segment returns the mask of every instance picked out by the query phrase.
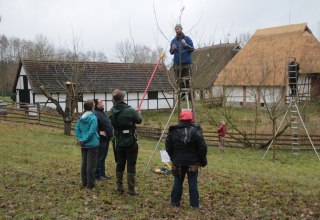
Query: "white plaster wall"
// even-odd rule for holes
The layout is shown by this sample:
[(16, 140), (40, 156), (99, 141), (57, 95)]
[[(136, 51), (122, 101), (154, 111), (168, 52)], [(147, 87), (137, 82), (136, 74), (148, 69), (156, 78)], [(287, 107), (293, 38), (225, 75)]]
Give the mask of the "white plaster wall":
[(243, 102), (243, 87), (228, 87), (230, 88), (226, 88), (225, 93), (226, 99), (227, 97), (227, 102)]
[[(105, 105), (105, 111), (109, 111), (113, 105), (112, 100), (111, 101), (112, 97), (111, 94), (107, 93), (107, 97), (109, 100), (105, 101), (105, 94), (103, 93), (98, 93), (94, 95), (93, 93), (91, 94), (83, 94), (83, 101), (90, 100), (88, 99), (93, 99), (93, 97), (103, 100)], [(140, 100), (138, 102), (137, 97), (137, 93), (129, 93), (128, 96), (130, 98), (128, 102), (125, 96), (125, 100), (132, 108), (137, 109), (140, 102), (143, 94), (139, 93)], [(146, 94), (146, 96), (143, 103), (142, 104), (141, 110), (145, 110), (148, 109), (148, 101), (149, 103), (149, 109), (157, 109), (157, 100), (148, 100)], [(159, 98), (163, 98), (162, 100), (158, 100), (158, 108), (170, 108), (170, 107), (167, 102), (164, 98), (164, 95), (160, 92), (159, 91), (158, 96)], [(36, 94), (35, 97), (35, 102), (46, 103), (47, 99), (44, 95), (40, 94)], [(59, 100), (61, 105), (64, 110), (65, 107), (65, 103), (66, 94), (59, 94)], [(78, 108), (79, 112), (83, 112), (83, 102), (78, 102)], [(174, 94), (170, 93), (165, 93), (166, 98), (172, 98)], [(55, 104), (48, 102), (46, 106), (55, 108)], [(58, 99), (58, 94), (52, 94), (52, 98)], [(171, 107), (173, 106), (173, 99), (167, 101), (170, 103)]]
[(94, 94), (92, 93), (84, 93), (83, 95), (83, 99), (84, 103), (85, 101), (94, 99)]
[(224, 96), (223, 91), (223, 86), (213, 86), (212, 89), (212, 94), (214, 98), (219, 98)]
[(32, 90), (30, 90), (29, 93), (30, 99), (30, 103), (34, 103)]
[(26, 75), (26, 72), (23, 66), (22, 67), (20, 73), (20, 75)]
[(105, 100), (105, 93), (95, 93), (94, 97), (95, 95), (95, 99), (98, 99)]
[(23, 86), (23, 78), (24, 77), (20, 76), (18, 78), (16, 89), (20, 89), (23, 90), (24, 89)]
[(20, 101), (20, 99), (19, 90), (16, 90), (16, 102), (19, 103)]
[[(40, 105), (45, 105), (46, 102), (48, 101), (48, 103), (46, 105), (48, 107), (56, 108), (55, 104), (53, 104), (50, 100), (49, 102), (47, 98), (48, 97), (46, 97), (42, 94), (35, 94), (35, 101), (36, 103), (39, 102), (42, 104)], [(60, 97), (61, 94), (59, 94), (59, 98), (60, 104), (63, 110), (64, 108), (65, 110), (65, 102), (64, 104), (65, 99), (65, 95), (62, 95), (62, 101)], [(52, 97), (56, 99), (58, 99), (58, 95), (56, 94), (52, 94)]]
[(270, 103), (275, 103), (280, 101), (281, 97), (281, 88), (277, 87), (262, 87), (260, 90), (260, 103), (265, 103), (263, 102)]
[[(163, 109), (170, 108), (171, 105), (171, 108), (174, 106), (173, 99), (170, 100), (168, 100), (168, 102), (165, 100), (159, 100), (159, 101), (158, 105), (159, 109)], [(169, 101), (170, 107), (168, 104)]]
[(258, 97), (258, 93), (256, 87), (247, 87), (246, 90), (246, 102), (251, 103), (255, 103)]
[[(136, 93), (128, 93), (125, 98), (126, 101), (126, 99), (131, 100), (138, 99), (138, 94)], [(147, 99), (148, 98), (148, 94), (146, 94), (145, 99)], [(141, 94), (141, 98), (142, 96), (144, 94)]]

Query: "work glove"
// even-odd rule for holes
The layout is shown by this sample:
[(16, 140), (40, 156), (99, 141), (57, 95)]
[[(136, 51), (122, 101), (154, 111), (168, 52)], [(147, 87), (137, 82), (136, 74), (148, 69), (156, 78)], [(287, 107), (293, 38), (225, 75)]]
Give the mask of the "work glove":
[(189, 172), (196, 172), (198, 170), (199, 166), (197, 165), (190, 165), (188, 169)]
[(185, 40), (183, 39), (182, 38), (181, 42), (183, 46), (187, 46), (187, 44)]

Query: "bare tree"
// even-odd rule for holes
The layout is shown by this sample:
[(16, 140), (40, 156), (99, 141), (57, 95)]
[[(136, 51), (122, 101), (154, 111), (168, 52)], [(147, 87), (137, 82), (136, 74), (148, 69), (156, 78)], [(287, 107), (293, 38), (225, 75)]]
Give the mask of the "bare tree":
[(53, 45), (48, 41), (47, 37), (43, 36), (45, 35), (36, 35), (35, 40), (30, 46), (28, 53), (28, 57), (29, 59), (40, 60), (46, 60), (53, 59), (55, 50)]
[(241, 47), (244, 47), (248, 42), (251, 36), (250, 32), (243, 32), (245, 33), (240, 33), (238, 37), (238, 40)]
[(121, 62), (125, 63), (129, 63), (133, 62), (132, 48), (131, 44), (129, 40), (124, 40), (126, 41), (121, 41), (116, 43), (115, 46), (115, 57)]
[[(67, 60), (58, 62), (52, 66), (52, 64), (48, 64), (48, 68), (51, 68), (53, 72), (56, 76), (58, 85), (59, 83), (62, 88), (63, 86), (65, 93), (66, 91), (65, 109), (63, 109), (59, 101), (53, 97), (51, 93), (47, 89), (45, 85), (40, 86), (42, 92), (51, 102), (55, 104), (57, 112), (63, 117), (64, 123), (64, 135), (71, 135), (71, 124), (74, 119), (74, 115), (78, 110), (78, 100), (81, 95), (80, 90), (83, 91), (85, 87), (89, 88), (94, 86), (94, 81), (97, 80), (92, 78), (93, 74), (90, 70), (90, 65), (84, 60), (83, 53), (80, 52), (79, 47), (79, 41), (74, 39), (73, 46), (73, 53)], [(66, 80), (64, 81), (58, 80), (62, 78)], [(83, 83), (85, 80), (85, 84)]]
[(126, 40), (118, 42), (115, 45), (115, 55), (116, 59), (120, 62), (127, 63), (156, 63), (158, 57), (162, 50), (162, 48), (158, 48), (154, 49), (143, 44), (136, 44), (132, 43), (131, 44), (129, 40)]

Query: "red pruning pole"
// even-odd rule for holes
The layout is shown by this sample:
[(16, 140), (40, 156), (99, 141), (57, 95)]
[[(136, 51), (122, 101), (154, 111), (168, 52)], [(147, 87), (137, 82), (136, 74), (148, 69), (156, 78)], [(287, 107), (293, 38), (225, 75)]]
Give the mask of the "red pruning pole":
[(143, 102), (146, 94), (148, 90), (154, 76), (156, 72), (156, 70), (165, 53), (163, 50), (162, 53), (161, 53), (157, 63), (156, 64), (156, 65), (150, 78), (146, 88), (144, 92), (143, 96), (141, 100), (137, 111), (139, 112), (141, 108)]

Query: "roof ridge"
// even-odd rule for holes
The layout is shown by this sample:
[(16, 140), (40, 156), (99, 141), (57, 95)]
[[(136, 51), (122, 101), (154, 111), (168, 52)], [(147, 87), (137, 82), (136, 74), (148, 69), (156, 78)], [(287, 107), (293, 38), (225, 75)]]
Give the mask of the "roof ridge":
[(307, 23), (301, 23), (297, 24), (292, 24), (280, 26), (265, 28), (256, 30), (253, 36), (259, 36), (274, 35), (290, 33), (296, 32), (298, 33), (302, 33), (306, 31), (311, 32), (307, 25)]

